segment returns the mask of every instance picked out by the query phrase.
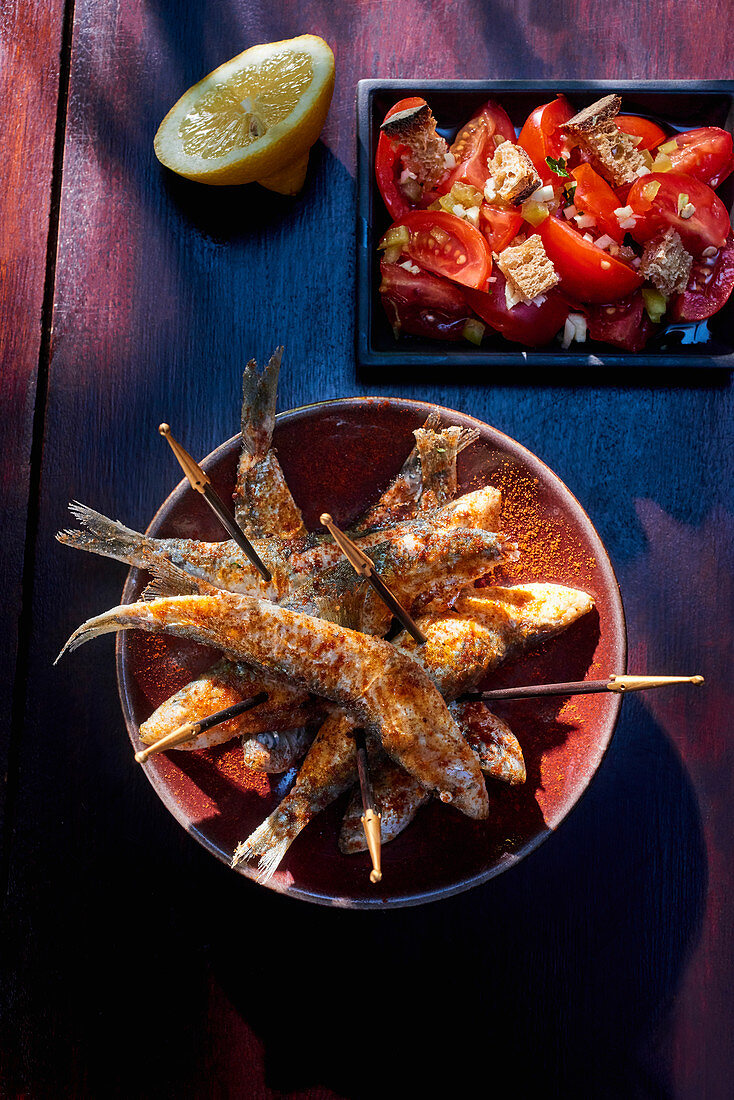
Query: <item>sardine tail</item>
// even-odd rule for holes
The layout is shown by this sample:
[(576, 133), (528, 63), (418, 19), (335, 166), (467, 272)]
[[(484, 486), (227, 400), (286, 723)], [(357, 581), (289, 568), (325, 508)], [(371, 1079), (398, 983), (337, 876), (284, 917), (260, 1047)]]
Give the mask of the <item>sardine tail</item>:
[(75, 630), (65, 644), (54, 662), (55, 666), (65, 653), (73, 651), (86, 642), (104, 634), (137, 627), (141, 624), (130, 613), (130, 605), (120, 605), (99, 616), (89, 619)]
[(149, 557), (149, 544), (145, 535), (128, 528), (118, 521), (113, 520), (78, 502), (72, 501), (69, 505), (70, 511), (83, 526), (83, 530), (62, 530), (56, 536), (57, 540), (63, 544), (100, 555), (114, 558), (134, 566), (145, 567)]
[(477, 429), (471, 429), (463, 428), (457, 440), (456, 447), (456, 451), (457, 455), (477, 440), (480, 434)]
[(243, 398), (241, 424), (243, 450), (253, 459), (262, 460), (270, 448), (275, 418), (279, 372), (284, 349), (279, 345), (275, 350), (263, 372), (259, 374), (255, 360), (250, 360), (245, 369), (243, 376)]
[(256, 880), (261, 883), (269, 882), (293, 841), (307, 822), (307, 820), (300, 821), (290, 812), (283, 812), (282, 803), (248, 838), (237, 846), (233, 856), (231, 866), (235, 867), (244, 860), (259, 859)]

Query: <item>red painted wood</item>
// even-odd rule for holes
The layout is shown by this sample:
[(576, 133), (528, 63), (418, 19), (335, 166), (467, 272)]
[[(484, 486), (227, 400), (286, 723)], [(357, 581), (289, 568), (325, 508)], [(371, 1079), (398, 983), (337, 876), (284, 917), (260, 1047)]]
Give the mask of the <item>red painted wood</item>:
[[(17, 785), (5, 948), (11, 958), (3, 1091), (36, 1095), (351, 1096), (371, 1092), (467, 1094), (478, 1064), (491, 1086), (495, 1053), (520, 1071), (520, 1091), (569, 1096), (728, 1097), (734, 1027), (732, 989), (732, 768), (726, 652), (731, 611), (731, 387), (726, 376), (615, 376), (574, 389), (578, 378), (521, 375), (468, 385), (437, 370), (425, 376), (356, 376), (353, 357), (354, 89), (359, 76), (722, 78), (728, 71), (727, 4), (614, 3), (454, 2), (219, 4), (76, 0), (41, 491), (26, 718), (12, 780)], [(365, 392), (417, 396), (471, 412), (517, 438), (545, 459), (584, 503), (615, 561), (627, 608), (633, 668), (707, 674), (700, 693), (626, 700), (620, 728), (600, 774), (576, 811), (544, 848), (494, 884), (437, 906), (380, 916), (319, 910), (264, 894), (218, 866), (171, 821), (132, 764), (115, 691), (111, 643), (91, 645), (51, 671), (61, 641), (83, 618), (117, 602), (125, 571), (109, 562), (82, 559), (52, 542), (73, 496), (142, 527), (179, 476), (155, 429), (163, 418), (195, 454), (203, 454), (237, 430), (240, 365), (251, 353), (263, 360), (278, 340), (287, 343), (280, 407)], [(209, 192), (161, 172), (150, 150), (155, 126), (184, 88), (241, 47), (307, 30), (323, 34), (336, 49), (335, 100), (302, 197), (292, 202), (249, 189)], [(6, 608), (11, 624), (18, 607), (19, 554), (32, 403), (24, 397), (37, 360), (50, 175), (50, 129), (39, 126), (53, 102), (53, 34), (37, 59), (29, 46), (11, 48), (14, 72), (29, 71), (38, 94), (21, 137), (41, 160), (25, 175), (16, 157), (4, 164), (25, 215), (3, 203), (0, 214), (25, 240), (3, 280), (25, 309), (22, 331), (4, 314), (10, 369), (2, 378), (17, 462), (5, 479), (15, 495)], [(380, 1058), (365, 1057), (350, 966), (357, 941), (373, 962), (375, 1001), (399, 1057), (389, 1083)], [(24, 8), (8, 26), (11, 43), (47, 42)]]
[[(59, 61), (64, 5), (62, 0), (22, 3), (18, 0), (4, 5), (0, 28), (0, 101), (3, 105), (4, 127), (3, 155), (0, 161), (0, 358), (0, 386), (3, 442), (0, 472), (3, 490), (0, 500), (0, 528), (3, 538), (3, 552), (0, 558), (0, 590), (4, 594), (0, 616), (0, 650), (4, 672), (0, 694), (0, 762), (5, 776), (17, 648), (26, 522), (28, 506), (33, 423), (42, 328), (41, 321), (45, 282), (55, 133), (59, 87)], [(4, 816), (5, 780), (0, 793), (0, 826)]]

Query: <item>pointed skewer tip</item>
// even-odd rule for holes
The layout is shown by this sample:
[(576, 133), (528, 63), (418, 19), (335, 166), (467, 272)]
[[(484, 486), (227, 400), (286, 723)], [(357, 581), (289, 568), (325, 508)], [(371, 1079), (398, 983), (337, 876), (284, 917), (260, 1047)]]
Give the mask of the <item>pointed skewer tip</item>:
[(170, 425), (166, 423), (161, 423), (159, 426), (159, 433), (163, 436), (167, 436), (170, 432)]
[(136, 752), (134, 758), (137, 763), (143, 763), (148, 759), (148, 753), (145, 749), (140, 751)]
[(382, 877), (382, 873), (374, 869), (370, 873), (369, 877), (371, 883), (375, 884), (381, 881)]
[(323, 513), (320, 517), (320, 523), (325, 526), (328, 526), (332, 521), (332, 516), (328, 513)]

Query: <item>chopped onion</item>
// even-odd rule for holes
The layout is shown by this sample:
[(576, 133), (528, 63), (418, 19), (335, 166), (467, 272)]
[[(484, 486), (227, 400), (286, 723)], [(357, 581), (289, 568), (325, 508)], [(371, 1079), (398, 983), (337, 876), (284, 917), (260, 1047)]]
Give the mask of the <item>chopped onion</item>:
[(574, 219), (580, 229), (588, 228), (596, 225), (596, 220), (591, 214), (577, 214)]
[(456, 161), (454, 154), (449, 151), (444, 154), (444, 164), (447, 169), (451, 169), (455, 167)]
[(541, 203), (551, 201), (555, 198), (553, 186), (549, 184), (537, 188), (530, 196), (530, 201)]
[(547, 206), (541, 203), (536, 202), (531, 199), (522, 205), (521, 212), (523, 217), (528, 223), (534, 227), (538, 226), (549, 217), (549, 213)]
[(562, 344), (562, 348), (567, 349), (572, 342), (585, 342), (587, 337), (587, 328), (586, 319), (583, 314), (569, 313), (564, 326)]
[(613, 238), (606, 234), (604, 234), (598, 238), (595, 243), (600, 248), (606, 250), (614, 243)]
[(664, 295), (659, 291), (652, 287), (643, 287), (642, 294), (647, 314), (652, 322), (658, 324), (661, 320), (667, 308), (667, 301)]
[(565, 208), (563, 212), (566, 219), (570, 220), (577, 214), (577, 210), (575, 205), (571, 204)]
[(633, 216), (634, 212), (631, 206), (628, 205), (624, 207), (615, 208), (613, 212), (618, 221), (628, 219)]

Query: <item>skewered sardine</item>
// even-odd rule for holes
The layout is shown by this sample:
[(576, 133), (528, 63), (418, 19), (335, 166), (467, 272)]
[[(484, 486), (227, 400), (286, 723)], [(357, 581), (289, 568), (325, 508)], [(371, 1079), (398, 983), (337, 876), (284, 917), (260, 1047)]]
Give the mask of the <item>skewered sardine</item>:
[(378, 737), (386, 751), (424, 784), (471, 817), (484, 817), (488, 811), (487, 797), (477, 759), (465, 743), (439, 692), (416, 662), (386, 642), (247, 596), (222, 592), (215, 596), (179, 596), (120, 606), (82, 625), (70, 638), (62, 653), (102, 634), (130, 628), (169, 633), (215, 647), (270, 674), (288, 677), (305, 689), (342, 705), (350, 718)]
[(262, 374), (258, 375), (256, 361), (252, 360), (248, 363), (243, 376), (243, 398), (241, 422), (242, 445), (238, 466), (235, 492), (233, 496), (236, 520), (250, 539), (274, 536), (286, 539), (307, 533), (301, 513), (294, 501), (286, 482), (276, 454), (272, 447), (278, 380), (283, 348), (278, 346)]
[[(321, 571), (338, 563), (342, 553), (334, 542), (315, 541), (309, 536), (286, 539), (253, 539), (253, 545), (274, 578), (268, 586), (233, 541), (209, 542), (177, 538), (157, 538), (139, 533), (77, 502), (72, 502), (69, 508), (83, 526), (83, 530), (63, 530), (56, 535), (58, 541), (71, 547), (113, 558), (139, 568), (151, 570), (156, 563), (165, 560), (221, 589), (281, 600)], [(496, 489), (488, 488), (476, 491), (428, 514), (426, 518), (435, 527), (469, 527), (492, 532), (498, 529), (500, 494)], [(373, 531), (357, 540), (360, 547), (366, 551), (383, 541), (391, 541), (405, 536), (406, 524), (399, 524), (392, 528)]]

